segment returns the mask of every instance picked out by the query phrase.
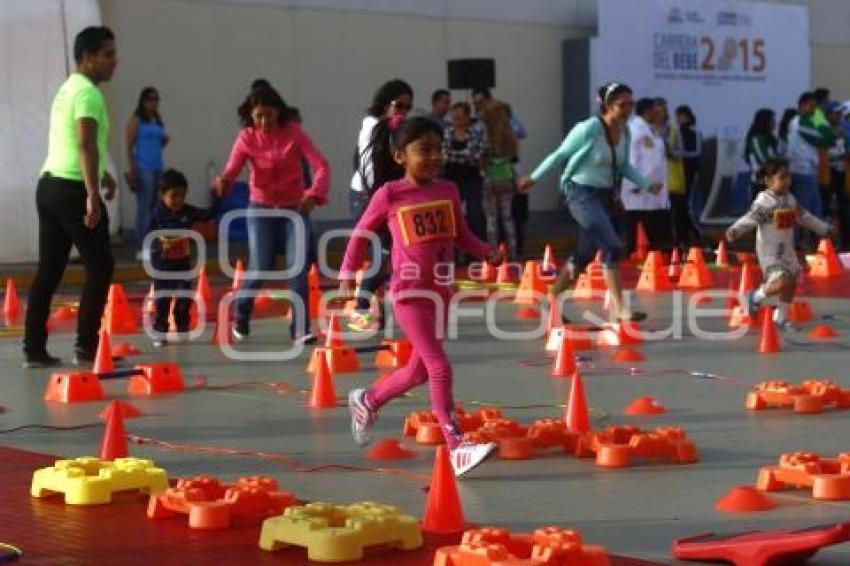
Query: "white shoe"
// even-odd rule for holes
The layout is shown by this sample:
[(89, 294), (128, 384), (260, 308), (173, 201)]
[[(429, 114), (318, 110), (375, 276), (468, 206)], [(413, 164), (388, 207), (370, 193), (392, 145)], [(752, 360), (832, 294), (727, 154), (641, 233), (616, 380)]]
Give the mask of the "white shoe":
[(167, 339), (163, 337), (164, 338), (158, 338), (153, 340), (152, 344), (154, 348), (160, 348), (164, 347), (168, 345), (168, 343)]
[(233, 340), (238, 343), (247, 340), (249, 336), (249, 331), (245, 328), (240, 328), (234, 324), (230, 329)]
[(348, 399), (348, 404), (351, 417), (351, 433), (355, 443), (362, 447), (368, 445), (373, 440), (372, 429), (374, 423), (377, 419), (377, 413), (369, 409), (365, 402), (366, 389), (354, 389), (349, 392)]
[(456, 477), (460, 477), (484, 461), (497, 446), (495, 443), (474, 443), (464, 441), (450, 452), (451, 461)]

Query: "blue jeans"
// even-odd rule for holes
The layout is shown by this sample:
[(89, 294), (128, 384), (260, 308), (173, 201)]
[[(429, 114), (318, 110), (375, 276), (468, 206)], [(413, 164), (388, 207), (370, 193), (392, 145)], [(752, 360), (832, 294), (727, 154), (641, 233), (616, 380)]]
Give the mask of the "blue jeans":
[[(303, 239), (296, 238), (296, 222), (290, 218), (249, 216), (246, 218), (249, 246), (249, 267), (241, 289), (255, 291), (261, 288), (266, 281), (257, 276), (256, 271), (269, 271), (273, 269), (276, 252), (276, 243), (282, 238), (285, 255), (285, 270), (296, 270), (296, 274), (290, 281), (290, 289), (294, 295), (293, 299), (301, 302), (300, 308), (293, 307), (290, 331), (293, 338), (307, 334), (310, 329), (308, 279), (311, 235), (312, 231), (309, 215), (300, 215), (304, 228)], [(255, 296), (239, 296), (235, 306), (235, 324), (242, 329), (248, 329)], [(277, 210), (252, 202), (247, 210)], [(302, 266), (296, 264), (296, 259), (301, 259)]]
[[(359, 289), (360, 292), (357, 298), (357, 310), (368, 310), (370, 305), (371, 297), (375, 292), (378, 289), (389, 281), (390, 277), (384, 257), (386, 252), (383, 248), (378, 254), (373, 254), (371, 271), (377, 265), (377, 271), (372, 275), (365, 277), (361, 282)], [(350, 212), (355, 221), (359, 221), (366, 209), (368, 205), (370, 197), (366, 191), (357, 191), (350, 188), (349, 195)], [(385, 236), (381, 240), (385, 248), (389, 248), (389, 239)]]
[[(815, 176), (792, 173), (792, 178), (791, 193), (796, 200), (798, 205), (817, 217), (823, 219), (823, 209), (820, 190)], [(795, 241), (798, 248), (804, 247), (809, 238), (802, 238), (800, 227), (795, 227)]]
[(624, 255), (624, 247), (618, 232), (615, 205), (615, 192), (609, 188), (600, 188), (572, 183), (567, 191), (566, 202), (571, 214), (580, 227), (579, 242), (571, 260), (573, 272), (577, 277), (594, 258), (598, 248), (603, 252), (602, 260), (607, 267), (616, 267)]
[(141, 249), (142, 244), (145, 237), (150, 230), (151, 215), (157, 201), (158, 187), (161, 172), (157, 170), (153, 170), (137, 168), (137, 178), (136, 195), (137, 205), (135, 231), (135, 239), (137, 248)]

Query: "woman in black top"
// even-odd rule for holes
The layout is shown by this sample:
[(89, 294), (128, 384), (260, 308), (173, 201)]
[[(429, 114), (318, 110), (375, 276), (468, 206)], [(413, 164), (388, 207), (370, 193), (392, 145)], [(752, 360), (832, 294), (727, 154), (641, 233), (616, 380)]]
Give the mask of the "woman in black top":
[(451, 113), (452, 125), (446, 128), (443, 140), (444, 168), (444, 177), (457, 184), (464, 207), (467, 223), (474, 234), (482, 239), (486, 239), (485, 222), (482, 203), (483, 178), (481, 170), (485, 149), (485, 142), (481, 131), (471, 127), (471, 107), (465, 102), (458, 102), (452, 106)]

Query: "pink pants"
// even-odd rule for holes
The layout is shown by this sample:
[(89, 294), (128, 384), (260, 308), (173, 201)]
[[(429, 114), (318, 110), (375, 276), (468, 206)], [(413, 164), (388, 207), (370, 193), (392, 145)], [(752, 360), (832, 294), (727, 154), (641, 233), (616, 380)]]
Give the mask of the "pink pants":
[(443, 338), (437, 336), (444, 334), (446, 324), (449, 301), (448, 297), (444, 297), (435, 305), (436, 296), (398, 299), (393, 305), (396, 320), (413, 347), (413, 353), (407, 365), (395, 371), (378, 385), (371, 388), (366, 395), (367, 402), (375, 412), (389, 401), (402, 395), (414, 387), (428, 382), (432, 409), (435, 413), (443, 431), (448, 447), (453, 450), (461, 441), (461, 433), (453, 419), (452, 366), (443, 348)]

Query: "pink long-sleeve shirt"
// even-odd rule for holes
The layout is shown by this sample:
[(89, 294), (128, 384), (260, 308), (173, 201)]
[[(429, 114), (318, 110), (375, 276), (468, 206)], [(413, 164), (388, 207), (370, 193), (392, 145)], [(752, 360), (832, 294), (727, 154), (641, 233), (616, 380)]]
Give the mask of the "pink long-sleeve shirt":
[[(316, 147), (310, 138), (297, 123), (290, 122), (281, 127), (276, 127), (267, 133), (258, 128), (250, 127), (243, 128), (238, 134), (222, 176), (231, 183), (237, 178), (247, 160), (251, 166), (249, 185), (251, 202), (272, 207), (288, 208), (296, 206), (304, 196), (313, 196), (319, 205), (326, 205), (330, 181), (329, 166), (326, 158)], [(314, 173), (312, 187), (305, 187), (301, 161), (302, 157), (306, 158)]]
[(340, 279), (352, 279), (363, 258), (369, 242), (368, 237), (358, 236), (358, 232), (374, 231), (385, 223), (389, 226), (392, 238), (392, 277), (390, 286), (393, 293), (414, 289), (447, 292), (450, 286), (445, 270), (435, 266), (453, 264), (455, 245), (482, 259), (490, 249), (489, 245), (478, 239), (469, 229), (464, 219), (457, 188), (454, 183), (440, 179), (428, 186), (413, 185), (404, 180), (388, 182), (375, 192), (349, 241), (340, 272)]

